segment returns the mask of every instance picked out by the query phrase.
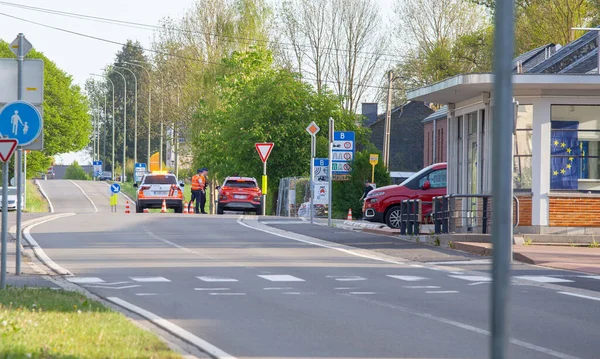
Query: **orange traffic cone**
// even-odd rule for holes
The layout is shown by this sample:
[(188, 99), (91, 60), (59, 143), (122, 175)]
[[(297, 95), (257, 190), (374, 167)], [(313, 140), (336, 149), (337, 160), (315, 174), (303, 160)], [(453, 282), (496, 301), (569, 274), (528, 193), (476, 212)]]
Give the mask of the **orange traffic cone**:
[(149, 209), (148, 208), (144, 208), (143, 211), (143, 213), (149, 213)]
[(130, 210), (129, 202), (127, 201), (126, 200), (125, 212), (126, 214), (130, 214), (131, 213)]
[(194, 208), (193, 201), (190, 201), (190, 205), (189, 203), (190, 207), (188, 213), (189, 214), (195, 214), (195, 210)]
[(188, 214), (188, 204), (186, 200), (184, 203), (183, 214)]
[(351, 207), (348, 212), (347, 219), (348, 221), (352, 221), (353, 219), (353, 217)]
[(166, 202), (166, 200), (163, 200), (161, 209), (161, 213), (167, 213)]

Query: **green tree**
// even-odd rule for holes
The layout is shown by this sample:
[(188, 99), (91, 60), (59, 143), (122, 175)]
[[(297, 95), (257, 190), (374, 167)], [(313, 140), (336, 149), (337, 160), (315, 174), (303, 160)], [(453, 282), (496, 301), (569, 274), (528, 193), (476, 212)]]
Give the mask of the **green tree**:
[[(381, 154), (372, 144), (366, 149), (356, 153), (352, 166), (352, 172), (349, 181), (344, 181), (334, 182), (333, 187), (333, 209), (332, 216), (335, 218), (346, 218), (348, 209), (352, 209), (353, 218), (359, 218), (362, 213), (362, 207), (363, 203), (360, 199), (363, 193), (365, 186), (365, 181), (371, 181), (372, 171), (372, 167), (369, 160), (371, 154), (378, 154), (381, 159)], [(392, 184), (389, 173), (380, 161), (375, 167), (374, 175), (376, 184), (378, 188)]]
[(91, 179), (89, 174), (85, 172), (83, 168), (79, 165), (77, 161), (75, 161), (68, 167), (67, 168), (65, 174), (65, 179), (76, 180), (89, 180)]

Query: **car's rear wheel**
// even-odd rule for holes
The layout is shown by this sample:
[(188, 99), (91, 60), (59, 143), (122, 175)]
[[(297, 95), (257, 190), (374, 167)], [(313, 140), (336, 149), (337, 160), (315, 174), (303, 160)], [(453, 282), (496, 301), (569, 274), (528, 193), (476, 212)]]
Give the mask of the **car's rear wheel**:
[(217, 208), (217, 214), (220, 215), (224, 214), (224, 208), (222, 206), (218, 205)]
[(136, 213), (142, 213), (144, 208), (139, 205), (136, 205)]
[(395, 229), (400, 228), (401, 220), (401, 207), (399, 206), (394, 206), (387, 211), (385, 218), (385, 222), (388, 227), (393, 228)]
[(262, 205), (261, 205), (257, 207), (255, 211), (256, 215), (262, 215)]

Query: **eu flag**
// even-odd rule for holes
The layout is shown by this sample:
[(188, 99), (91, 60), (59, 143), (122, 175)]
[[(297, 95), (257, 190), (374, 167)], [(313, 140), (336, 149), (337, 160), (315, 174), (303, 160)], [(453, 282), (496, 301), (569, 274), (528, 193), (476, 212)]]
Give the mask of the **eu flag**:
[(551, 126), (551, 190), (578, 190), (579, 166), (579, 156), (580, 146), (578, 142), (578, 121), (552, 121)]

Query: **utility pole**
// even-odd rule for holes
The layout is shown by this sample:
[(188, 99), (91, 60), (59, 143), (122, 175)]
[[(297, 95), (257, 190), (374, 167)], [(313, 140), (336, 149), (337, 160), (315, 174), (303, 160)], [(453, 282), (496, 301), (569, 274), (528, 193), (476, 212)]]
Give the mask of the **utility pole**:
[(392, 98), (393, 94), (392, 90), (393, 76), (393, 71), (389, 70), (388, 87), (387, 104), (384, 131), (383, 154), (383, 163), (385, 167), (389, 167), (390, 147), (390, 134), (391, 122)]
[(125, 76), (121, 73), (113, 69), (113, 71), (121, 76), (124, 82), (124, 105), (123, 128), (123, 152), (122, 171), (122, 175), (121, 182), (125, 182), (126, 170), (126, 156), (127, 140), (126, 133), (127, 101), (127, 85)]

